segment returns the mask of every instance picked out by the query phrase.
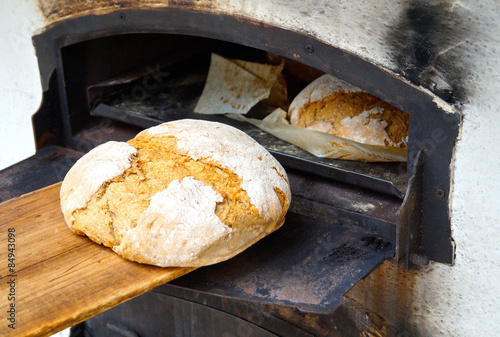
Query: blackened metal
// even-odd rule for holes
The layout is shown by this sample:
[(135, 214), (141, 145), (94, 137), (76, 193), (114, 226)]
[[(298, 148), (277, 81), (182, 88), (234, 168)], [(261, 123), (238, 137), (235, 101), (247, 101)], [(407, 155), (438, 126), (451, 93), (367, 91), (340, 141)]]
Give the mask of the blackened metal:
[(117, 121), (131, 125), (137, 126), (143, 128), (147, 128), (163, 123), (160, 120), (144, 115), (131, 112), (121, 109), (106, 104), (100, 103), (89, 113), (93, 116), (108, 118)]
[(413, 167), (411, 169), (412, 174), (409, 180), (409, 187), (399, 214), (399, 218), (396, 235), (396, 260), (404, 258), (406, 268), (410, 268), (412, 264), (411, 258), (412, 254), (421, 254), (422, 248), (422, 206), (423, 202), (422, 197), (422, 174), (424, 165), (423, 160), (423, 152), (419, 151)]
[(126, 326), (120, 323), (112, 321), (110, 321), (106, 323), (106, 327), (108, 330), (117, 334), (124, 337), (138, 337), (138, 335), (133, 331)]
[[(421, 180), (419, 191), (422, 202), (421, 213), (421, 229), (422, 237), (419, 249), (421, 254), (428, 256), (433, 261), (450, 264), (454, 264), (455, 248), (454, 242), (451, 236), (450, 215), (451, 168), (453, 161), (453, 148), (458, 135), (462, 117), (456, 113), (446, 113), (438, 110), (435, 105), (428, 104), (428, 113), (424, 114), (428, 120), (421, 118), (410, 119), (410, 125), (409, 138), (414, 140), (409, 145), (410, 154), (409, 165), (420, 166), (414, 162), (420, 152), (424, 163), (422, 167)], [(444, 197), (440, 199), (434, 197), (436, 188), (443, 189)]]
[(192, 296), (189, 300), (182, 298), (180, 292), (176, 292), (173, 287), (167, 287), (170, 293), (163, 291), (152, 291), (130, 300), (87, 320), (84, 324), (84, 330), (85, 336), (109, 336), (109, 321), (113, 322), (114, 326), (120, 325), (140, 336), (218, 337), (223, 336), (251, 336), (260, 337), (289, 336), (310, 337), (311, 335), (284, 321), (257, 310), (246, 304), (239, 303), (242, 311), (232, 312), (226, 308), (214, 308), (207, 304), (213, 297), (191, 292)]
[[(386, 240), (394, 242), (396, 237), (395, 230), (396, 226), (395, 223), (369, 216), (347, 209), (343, 209), (331, 206), (311, 200), (306, 199), (294, 196), (290, 207), (290, 211), (307, 216), (313, 221), (320, 221), (333, 224), (333, 225), (340, 226), (381, 236)], [(354, 195), (353, 202), (356, 202)]]
[[(190, 118), (217, 121), (234, 126), (245, 132), (266, 148), (287, 168), (292, 168), (342, 182), (347, 183), (402, 198), (406, 189), (406, 163), (362, 163), (358, 162), (315, 157), (315, 156), (289, 143), (279, 139), (267, 133), (248, 123), (244, 123), (219, 115), (205, 115), (186, 112), (184, 105), (189, 105), (196, 102), (197, 97), (192, 100), (182, 100), (175, 106), (163, 104), (161, 97), (157, 100), (149, 99), (138, 103), (132, 102), (125, 104), (121, 101), (118, 108), (105, 104), (99, 104), (92, 110), (91, 115), (109, 118), (147, 128), (164, 122), (184, 118)], [(163, 120), (148, 115), (162, 115)]]
[(83, 323), (79, 323), (71, 327), (69, 333), (69, 337), (89, 337), (87, 336), (85, 334), (85, 322), (81, 322)]
[(293, 195), (290, 207), (291, 212), (306, 216), (312, 221), (319, 221), (382, 237), (386, 241), (395, 242), (396, 214), (401, 204), (401, 200), (388, 197), (382, 194), (370, 192), (364, 189), (305, 174), (299, 171), (288, 169), (287, 173)]
[(284, 226), (234, 258), (225, 262), (199, 269), (172, 282), (172, 284), (221, 296), (295, 308), (305, 312), (318, 313), (332, 313), (342, 303), (344, 294), (357, 282), (385, 260), (394, 255), (394, 247), (392, 243), (377, 236), (313, 220), (298, 214), (288, 213)]
[[(197, 99), (199, 94), (193, 81), (201, 82), (202, 89), (206, 79), (207, 72), (198, 73), (200, 68), (208, 69), (210, 62), (210, 53), (216, 51), (221, 42), (205, 39), (198, 39), (190, 37), (190, 46), (186, 47), (186, 37), (181, 44), (175, 38), (167, 44), (174, 44), (178, 47), (164, 52), (165, 47), (159, 47), (161, 52), (155, 54), (156, 58), (148, 57), (140, 64), (135, 62), (135, 67), (129, 70), (130, 66), (122, 65), (123, 70), (119, 70), (115, 73), (111, 73), (109, 77), (97, 83), (93, 83), (87, 88), (87, 103), (89, 107), (95, 105), (96, 101), (105, 99), (115, 105), (123, 101), (141, 102), (148, 97), (161, 91), (162, 95), (169, 94), (174, 97), (177, 90), (181, 90), (188, 86), (194, 91)], [(131, 35), (125, 42), (112, 47), (119, 53), (127, 53), (128, 46), (137, 44), (138, 37)], [(161, 40), (157, 37), (148, 41), (155, 46), (162, 45)], [(184, 83), (178, 83), (179, 73), (183, 74)], [(177, 103), (182, 101), (186, 98), (175, 96)], [(186, 79), (184, 75), (189, 71), (192, 76)], [(112, 39), (107, 38), (110, 44), (112, 44)], [(93, 62), (104, 62), (98, 59)]]
[[(266, 148), (286, 167), (294, 168), (306, 172), (328, 178), (362, 187), (375, 191), (402, 198), (406, 189), (406, 163), (369, 163), (369, 164), (350, 161), (335, 160), (323, 158), (318, 158), (297, 147), (291, 147), (291, 145), (273, 141), (275, 142)], [(253, 135), (262, 131), (258, 130)]]
[(50, 81), (52, 90), (43, 92), (42, 101), (40, 108), (32, 117), (32, 124), (35, 138), (36, 150), (48, 145), (64, 145), (63, 124), (61, 118), (61, 112), (57, 76), (56, 71), (51, 76)]
[(402, 200), (380, 193), (373, 192), (361, 187), (356, 187), (350, 184), (344, 184), (328, 179), (323, 178), (319, 176), (307, 174), (289, 168), (287, 171), (292, 189), (293, 197), (309, 200), (344, 210), (350, 210), (360, 214), (379, 219), (395, 224), (397, 221), (397, 212), (401, 206)]
[(117, 121), (107, 118), (94, 118), (96, 119), (89, 120), (80, 131), (73, 134), (72, 140), (75, 145), (74, 149), (80, 152), (87, 152), (96, 146), (111, 140), (116, 141), (127, 141), (136, 136), (136, 134), (143, 130), (142, 128), (128, 124), (121, 123)]
[(357, 327), (358, 325), (354, 318), (345, 309), (346, 305), (349, 305), (349, 299), (346, 299), (340, 307), (332, 314), (322, 314), (312, 315), (292, 308), (266, 304), (257, 302), (249, 302), (238, 299), (234, 299), (213, 295), (174, 285), (167, 283), (152, 290), (158, 293), (183, 299), (218, 309), (237, 316), (254, 323), (265, 328), (269, 331), (276, 332), (281, 336), (295, 336), (294, 331), (290, 331), (283, 325), (283, 321), (301, 329), (314, 336), (344, 337), (347, 336), (358, 336), (361, 332)]
[(0, 202), (5, 201), (24, 194), (53, 184), (62, 181), (67, 172), (83, 154), (82, 153), (58, 146), (50, 145), (39, 150), (32, 156), (22, 161), (0, 171)]

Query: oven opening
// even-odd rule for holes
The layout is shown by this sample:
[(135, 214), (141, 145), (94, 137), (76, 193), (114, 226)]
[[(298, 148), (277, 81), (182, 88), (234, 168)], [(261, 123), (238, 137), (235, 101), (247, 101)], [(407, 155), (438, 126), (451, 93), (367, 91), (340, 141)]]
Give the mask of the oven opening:
[[(65, 142), (74, 149), (86, 151), (107, 140), (128, 140), (142, 129), (172, 120), (188, 118), (216, 121), (234, 126), (245, 132), (271, 152), (286, 169), (292, 189), (292, 202), (286, 218), (286, 229), (275, 233), (239, 256), (224, 263), (199, 270), (170, 284), (208, 293), (294, 307), (307, 312), (330, 312), (340, 305), (344, 294), (353, 284), (353, 280), (363, 276), (383, 260), (394, 258), (398, 218), (408, 186), (406, 162), (366, 162), (318, 157), (249, 123), (231, 118), (224, 114), (201, 114), (194, 111), (206, 85), (214, 54), (228, 60), (237, 60), (283, 67), (281, 73), (286, 83), (286, 100), (263, 100), (256, 104), (244, 115), (248, 118), (263, 119), (279, 107), (285, 112), (294, 98), (313, 82), (325, 74), (322, 70), (262, 49), (211, 38), (176, 34), (137, 33), (107, 36), (87, 40), (60, 48), (64, 87), (63, 109), (67, 110), (68, 131)], [(254, 265), (261, 265), (258, 273), (251, 272)], [(282, 272), (285, 265), (289, 266), (286, 272)], [(303, 277), (307, 273), (315, 278)]]
[[(461, 120), (460, 114), (430, 91), (414, 85), (399, 75), (401, 71), (370, 62), (349, 51), (339, 48), (307, 34), (276, 26), (266, 25), (248, 18), (175, 7), (151, 10), (129, 9), (95, 15), (84, 15), (55, 23), (33, 38), (39, 62), (44, 98), (43, 104), (33, 118), (33, 123), (37, 147), (41, 148), (48, 144), (62, 145), (82, 153), (107, 140), (128, 140), (144, 128), (174, 119), (191, 118), (215, 120), (235, 126), (247, 133), (271, 152), (289, 172), (295, 172), (302, 182), (295, 190), (302, 198), (294, 197), (300, 213), (329, 220), (336, 219), (332, 212), (318, 209), (319, 205), (330, 205), (356, 216), (355, 220), (337, 220), (373, 232), (379, 231), (378, 220), (372, 221), (372, 215), (392, 224), (391, 234), (384, 236), (396, 244), (395, 260), (403, 258), (409, 268), (412, 255), (417, 254), (417, 259), (453, 264), (455, 250), (450, 228), (450, 201), (452, 160)], [(283, 70), (289, 103), (322, 74), (330, 75), (371, 94), (408, 114), (407, 162), (365, 162), (319, 158), (274, 136), (252, 124), (221, 115), (204, 115), (193, 112), (205, 85), (211, 63), (211, 55), (219, 55), (226, 59), (275, 64), (285, 61)], [(247, 113), (248, 117), (262, 118), (276, 107), (259, 102)], [(357, 196), (371, 198), (373, 207), (358, 203)], [(386, 207), (385, 199), (397, 207)], [(347, 196), (336, 190), (350, 190)], [(322, 184), (331, 187), (319, 189)]]
[(344, 183), (403, 199), (407, 188), (407, 166), (405, 162), (382, 162), (370, 163), (317, 157), (248, 123), (237, 121), (223, 115), (207, 115), (193, 112), (204, 88), (211, 63), (211, 56), (215, 54), (230, 60), (241, 60), (255, 63), (278, 66), (283, 63), (282, 75), (286, 83), (286, 100), (281, 102), (266, 100), (259, 102), (246, 113), (244, 117), (262, 119), (278, 107), (286, 111), (293, 100), (307, 85), (326, 73), (292, 59), (259, 49), (219, 40), (201, 37), (171, 34), (126, 34), (93, 39), (64, 47), (61, 51), (68, 111), (71, 128), (79, 140), (83, 140), (80, 131), (86, 129), (88, 123), (95, 123), (97, 118), (106, 118), (142, 128), (150, 127), (159, 123), (184, 118), (216, 120), (236, 127), (246, 132), (277, 157), (285, 167), (302, 171)]

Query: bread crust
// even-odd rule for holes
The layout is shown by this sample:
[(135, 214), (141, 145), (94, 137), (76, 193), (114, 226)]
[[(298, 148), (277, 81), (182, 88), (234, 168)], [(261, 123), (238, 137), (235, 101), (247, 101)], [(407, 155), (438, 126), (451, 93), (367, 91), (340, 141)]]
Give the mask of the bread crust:
[[(65, 202), (75, 192), (76, 176), (84, 176), (89, 173), (84, 169), (70, 170), (61, 189), (61, 205), (67, 224), (75, 233), (86, 235), (94, 241), (112, 248), (115, 252), (132, 261), (160, 266), (172, 266), (195, 267), (216, 263), (232, 257), (281, 226), (290, 203), (291, 195), (286, 173), (279, 163), (263, 148), (243, 132), (224, 124), (194, 120), (183, 120), (163, 124), (142, 132), (126, 144), (137, 151), (129, 156), (129, 164), (122, 173), (103, 181), (85, 205), (71, 210)], [(88, 157), (84, 156), (77, 168), (88, 167)], [(103, 157), (96, 160), (106, 162), (108, 155), (101, 150)], [(68, 188), (70, 181), (74, 188)]]
[(403, 140), (408, 134), (409, 118), (407, 114), (386, 102), (369, 93), (360, 90), (329, 75), (324, 75), (304, 89), (302, 93), (292, 102), (289, 112), (290, 124), (328, 133), (365, 144), (400, 147), (407, 147)]

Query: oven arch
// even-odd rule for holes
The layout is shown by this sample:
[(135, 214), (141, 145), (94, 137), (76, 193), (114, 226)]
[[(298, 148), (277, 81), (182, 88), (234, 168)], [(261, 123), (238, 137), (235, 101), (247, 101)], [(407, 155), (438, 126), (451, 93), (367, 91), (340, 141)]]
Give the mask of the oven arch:
[(187, 7), (160, 7), (148, 9), (115, 9), (102, 14), (89, 14), (65, 18), (48, 26), (33, 38), (40, 69), (43, 92), (51, 90), (51, 79), (55, 73), (60, 94), (63, 124), (69, 125), (64, 99), (65, 93), (61, 48), (99, 38), (127, 34), (176, 34), (203, 37), (236, 43), (274, 53), (303, 63), (340, 78), (394, 105), (410, 115), (408, 178), (408, 187), (401, 210), (397, 235), (397, 259), (404, 257), (409, 267), (412, 256), (439, 262), (453, 264), (455, 252), (450, 226), (450, 195), (454, 145), (458, 137), (461, 118), (460, 114), (429, 91), (411, 84), (409, 80), (347, 51), (305, 34), (261, 23), (250, 18), (235, 16)]

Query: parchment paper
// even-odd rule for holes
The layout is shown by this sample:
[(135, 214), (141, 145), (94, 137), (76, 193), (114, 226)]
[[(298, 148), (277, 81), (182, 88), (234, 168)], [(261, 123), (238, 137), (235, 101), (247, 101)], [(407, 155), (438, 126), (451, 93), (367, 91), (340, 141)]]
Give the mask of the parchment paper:
[(254, 106), (259, 102), (267, 100), (270, 105), (276, 104), (277, 106), (288, 105), (286, 98), (286, 83), (283, 83), (281, 72), (283, 68), (283, 64), (276, 66), (238, 60), (227, 59), (216, 54), (212, 54), (211, 61), (206, 83), (204, 89), (196, 106), (194, 112), (202, 114), (219, 114), (232, 113), (245, 114)]
[(368, 162), (407, 162), (407, 149), (387, 146), (367, 145), (339, 137), (330, 134), (291, 125), (287, 119), (287, 113), (283, 110), (279, 108), (262, 120), (246, 117), (241, 115), (233, 114), (228, 115), (228, 117), (253, 124), (260, 129), (301, 148), (318, 157)]

